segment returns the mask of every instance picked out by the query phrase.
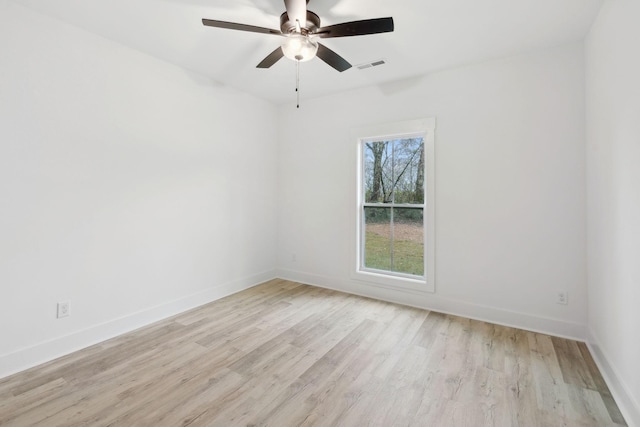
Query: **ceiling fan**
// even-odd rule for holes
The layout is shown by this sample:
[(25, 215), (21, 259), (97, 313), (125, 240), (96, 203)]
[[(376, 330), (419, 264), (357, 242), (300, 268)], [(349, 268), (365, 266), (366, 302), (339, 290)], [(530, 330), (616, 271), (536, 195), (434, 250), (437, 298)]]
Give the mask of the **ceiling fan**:
[(308, 0), (284, 0), (286, 10), (280, 17), (280, 30), (229, 22), (207, 19), (202, 20), (203, 24), (207, 26), (275, 35), (284, 37), (285, 41), (258, 64), (256, 68), (269, 68), (284, 56), (297, 62), (304, 62), (310, 60), (316, 56), (341, 73), (350, 68), (351, 64), (335, 52), (315, 40), (319, 38), (332, 38), (392, 32), (394, 28), (393, 18), (391, 17), (362, 20), (321, 27), (321, 22), (318, 15), (307, 9)]

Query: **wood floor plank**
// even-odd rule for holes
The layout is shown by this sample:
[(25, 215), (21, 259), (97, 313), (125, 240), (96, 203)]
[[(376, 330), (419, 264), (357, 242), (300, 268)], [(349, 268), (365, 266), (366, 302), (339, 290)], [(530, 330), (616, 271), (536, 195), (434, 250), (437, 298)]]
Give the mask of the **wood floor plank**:
[(444, 323), (446, 323), (448, 318), (445, 314), (434, 312), (429, 312), (422, 324), (414, 339), (414, 344), (427, 348), (431, 346), (436, 341)]
[(554, 337), (550, 337), (554, 347), (563, 377), (565, 383), (577, 385), (584, 388), (588, 388), (592, 390), (598, 390), (596, 385), (585, 360), (581, 353), (577, 342)]
[(301, 425), (309, 415), (309, 410), (317, 405), (311, 396), (325, 384), (327, 379), (349, 362), (350, 358), (356, 357), (354, 352), (367, 334), (375, 328), (375, 322), (368, 320), (362, 320), (352, 331), (333, 347), (308, 369), (276, 399), (277, 403), (263, 412), (258, 414), (252, 424), (263, 426)]
[(419, 346), (412, 346), (404, 352), (403, 356), (399, 359), (387, 380), (379, 390), (378, 394), (375, 398), (375, 407), (371, 406), (368, 410), (378, 413), (376, 424), (381, 426), (396, 425), (407, 425), (409, 421), (417, 411), (421, 402), (421, 396), (414, 392), (414, 384), (413, 380), (418, 371), (428, 357), (428, 350)]
[(555, 413), (564, 418), (575, 419), (565, 384), (562, 379), (562, 372), (557, 359), (552, 342), (551, 337), (539, 334), (529, 334), (529, 341), (531, 352), (532, 370), (535, 380), (538, 405), (540, 409), (550, 412)]
[(614, 423), (624, 424), (624, 418), (613, 398), (609, 389), (585, 343), (577, 342), (578, 347), (580, 351), (580, 354), (586, 365), (593, 380), (597, 390), (600, 394), (603, 401), (611, 418)]
[(533, 373), (529, 341), (531, 333), (510, 328), (505, 337), (505, 372), (507, 376), (507, 400), (510, 410), (511, 426), (541, 425), (538, 403), (536, 382)]
[(626, 424), (603, 378), (584, 343), (375, 300), (277, 279), (6, 378), (0, 379), (0, 426), (155, 426), (227, 427), (232, 426), (471, 426), (622, 426)]

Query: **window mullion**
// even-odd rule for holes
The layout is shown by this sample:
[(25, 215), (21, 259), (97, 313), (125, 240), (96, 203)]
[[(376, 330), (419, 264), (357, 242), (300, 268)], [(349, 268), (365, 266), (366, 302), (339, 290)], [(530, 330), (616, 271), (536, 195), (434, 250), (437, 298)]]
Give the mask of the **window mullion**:
[(391, 207), (390, 224), (390, 270), (394, 272), (394, 217), (394, 210), (393, 203)]
[(394, 210), (393, 206), (395, 203), (395, 169), (396, 165), (395, 162), (395, 144), (393, 141), (391, 144), (391, 152), (392, 156), (391, 163), (391, 199), (390, 232), (390, 270), (394, 271), (394, 219)]

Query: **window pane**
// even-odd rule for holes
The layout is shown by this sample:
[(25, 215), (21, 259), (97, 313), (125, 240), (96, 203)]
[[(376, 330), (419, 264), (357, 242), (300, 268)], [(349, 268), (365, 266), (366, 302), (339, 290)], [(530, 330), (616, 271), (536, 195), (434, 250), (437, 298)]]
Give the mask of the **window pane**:
[(391, 183), (392, 151), (392, 145), (387, 141), (375, 141), (366, 143), (364, 149), (364, 198), (365, 202), (370, 203), (382, 203), (391, 201), (391, 191), (392, 187)]
[(415, 204), (422, 204), (424, 201), (424, 147), (423, 138), (407, 138), (393, 141), (393, 181), (394, 203)]
[(424, 143), (422, 137), (380, 141), (373, 141), (365, 143), (364, 154), (363, 198), (366, 203), (389, 203), (422, 204), (424, 200)]
[(364, 207), (364, 241), (364, 267), (369, 268), (391, 271), (391, 254), (392, 248), (391, 241), (391, 208), (378, 208)]
[(424, 232), (423, 209), (413, 208), (394, 208), (393, 217), (392, 244), (393, 242), (392, 271), (421, 276), (424, 276)]

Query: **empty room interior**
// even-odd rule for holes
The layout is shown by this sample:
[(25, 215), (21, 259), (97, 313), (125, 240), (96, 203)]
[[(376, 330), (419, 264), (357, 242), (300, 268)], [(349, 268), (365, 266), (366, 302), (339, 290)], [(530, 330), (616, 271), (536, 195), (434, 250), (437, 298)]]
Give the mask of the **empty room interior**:
[(0, 0), (0, 426), (299, 426), (640, 426), (640, 3), (636, 0), (405, 0), (390, 3), (361, 0), (136, 0)]

